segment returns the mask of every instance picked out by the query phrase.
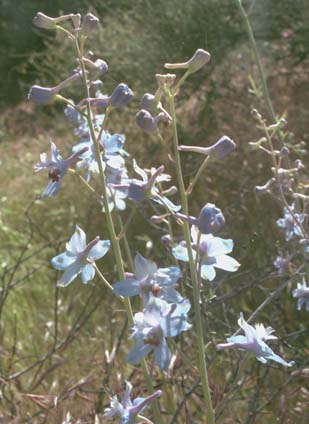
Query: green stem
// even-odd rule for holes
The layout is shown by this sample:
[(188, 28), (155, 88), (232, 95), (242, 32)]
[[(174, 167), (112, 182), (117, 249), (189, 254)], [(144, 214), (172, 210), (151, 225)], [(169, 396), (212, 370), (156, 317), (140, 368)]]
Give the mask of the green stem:
[[(124, 280), (125, 276), (119, 240), (117, 238), (111, 213), (109, 209), (107, 192), (107, 188), (104, 170), (101, 155), (99, 140), (96, 136), (91, 117), (92, 116), (90, 102), (87, 100), (86, 104), (87, 108), (87, 120), (91, 137), (95, 147), (96, 157), (98, 164), (103, 197), (103, 202), (108, 229), (115, 258), (118, 272), (119, 279)], [(77, 37), (76, 39), (76, 48), (82, 73), (83, 82), (85, 89), (86, 99), (89, 99), (89, 90), (83, 58), (83, 40), (80, 47)], [(148, 371), (146, 361), (142, 360), (142, 367), (147, 388), (150, 394), (154, 391), (152, 381)], [(132, 326), (134, 323), (132, 307), (129, 298), (125, 298), (123, 301), (128, 315), (129, 324)], [(157, 401), (153, 403), (155, 419), (156, 424), (163, 424), (162, 419)], [(107, 110), (100, 132), (101, 133), (106, 129), (107, 117), (109, 113)]]
[(207, 164), (210, 157), (211, 156), (207, 156), (204, 160), (190, 184), (186, 191), (186, 194), (189, 195), (191, 194), (195, 185), (199, 179), (201, 175), (206, 167)]
[[(205, 354), (202, 318), (200, 308), (200, 298), (199, 285), (191, 243), (190, 231), (188, 222), (184, 222), (183, 227), (184, 235), (188, 252), (189, 262), (189, 266), (192, 280), (195, 321), (196, 326), (199, 361), (199, 372), (200, 370), (204, 398), (206, 406), (206, 410), (207, 424), (215, 424), (215, 419), (208, 379)], [(176, 171), (181, 199), (182, 211), (185, 215), (188, 215), (188, 201), (185, 189), (178, 147), (178, 139), (175, 107), (174, 100), (174, 96), (169, 90), (167, 93), (169, 98), (170, 108), (170, 112), (172, 117), (173, 133), (173, 140)]]
[(257, 64), (261, 82), (262, 86), (263, 95), (266, 102), (270, 117), (275, 124), (276, 118), (274, 110), (272, 104), (268, 88), (264, 70), (263, 66), (261, 62), (256, 42), (253, 31), (251, 26), (250, 21), (246, 12), (242, 5), (242, 0), (236, 0), (236, 3), (239, 9), (241, 15), (244, 21), (253, 53), (256, 64)]

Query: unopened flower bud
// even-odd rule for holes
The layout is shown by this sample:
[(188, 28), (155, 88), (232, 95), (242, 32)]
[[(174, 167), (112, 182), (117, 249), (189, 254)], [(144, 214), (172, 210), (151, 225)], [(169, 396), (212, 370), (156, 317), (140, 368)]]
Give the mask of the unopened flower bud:
[(210, 58), (210, 53), (202, 49), (198, 49), (194, 54), (192, 58), (186, 62), (182, 63), (175, 63), (173, 64), (167, 63), (163, 66), (168, 69), (188, 69), (189, 73), (193, 73), (197, 71), (203, 67), (203, 66), (209, 62)]
[(167, 246), (167, 247), (172, 248), (174, 244), (172, 239), (170, 235), (165, 235), (161, 237), (162, 242)]
[(174, 83), (176, 78), (176, 74), (157, 74), (155, 75), (158, 85), (158, 87), (164, 91), (165, 91), (166, 88), (170, 88)]
[(151, 216), (150, 220), (151, 220), (152, 223), (156, 224), (160, 224), (165, 221), (166, 221), (166, 214), (164, 215), (159, 216), (155, 215)]
[(257, 150), (258, 150), (263, 143), (267, 141), (267, 138), (265, 137), (263, 137), (258, 140), (259, 141), (254, 142), (250, 142), (248, 143), (250, 151)]
[(78, 14), (72, 14), (71, 17), (73, 24), (74, 28), (76, 29), (80, 27), (81, 21), (81, 14), (77, 13)]
[(71, 19), (75, 28), (78, 28), (74, 25), (80, 22), (80, 15), (78, 14), (74, 14), (62, 15), (58, 17), (54, 18), (50, 17), (46, 15), (41, 12), (38, 12), (34, 18), (33, 20), (33, 24), (37, 27), (44, 29), (56, 29), (58, 24), (64, 21)]
[(134, 95), (133, 91), (125, 84), (121, 82), (115, 89), (110, 98), (110, 105), (114, 107), (115, 108), (121, 108), (125, 106), (131, 99)]
[(56, 19), (54, 18), (52, 18), (46, 15), (39, 11), (33, 19), (33, 25), (40, 28), (47, 29), (55, 29), (57, 24)]
[(142, 98), (142, 99), (140, 103), (143, 109), (150, 112), (153, 110), (154, 106), (154, 104), (155, 96), (149, 93), (145, 93)]
[(162, 193), (161, 194), (165, 196), (171, 196), (177, 193), (178, 192), (178, 188), (176, 186), (172, 186), (166, 190), (162, 191)]
[(44, 105), (53, 103), (57, 94), (57, 91), (53, 88), (42, 87), (37, 85), (35, 85), (30, 88), (30, 90), (28, 94), (28, 100), (36, 104)]
[(280, 157), (287, 157), (290, 153), (290, 152), (287, 146), (283, 146), (280, 151)]
[(254, 190), (256, 195), (259, 196), (270, 193), (271, 186), (276, 182), (276, 178), (272, 177), (264, 186), (255, 186)]
[(209, 233), (213, 234), (218, 232), (222, 227), (225, 223), (225, 219), (223, 215), (222, 211), (213, 204), (207, 203), (201, 210), (198, 219), (197, 225), (199, 229), (202, 234), (209, 234)]
[(295, 165), (296, 169), (300, 170), (305, 169), (305, 167), (301, 160), (299, 159), (298, 158), (295, 162)]
[(262, 121), (262, 116), (257, 109), (252, 109), (251, 112), (252, 116), (259, 121)]
[(182, 145), (178, 147), (178, 150), (183, 151), (189, 151), (194, 152), (201, 153), (205, 155), (213, 155), (215, 158), (220, 160), (226, 156), (234, 150), (236, 146), (235, 142), (232, 140), (227, 136), (222, 136), (216, 143), (211, 146), (207, 147), (191, 146), (186, 146)]
[(95, 68), (101, 73), (99, 74), (104, 74), (108, 72), (108, 64), (106, 62), (101, 59), (97, 59), (94, 63)]
[(280, 118), (279, 121), (274, 124), (271, 125), (266, 128), (269, 130), (277, 130), (281, 128), (287, 124), (287, 122), (284, 118)]
[(147, 133), (152, 133), (158, 130), (158, 123), (161, 121), (166, 121), (169, 119), (168, 118), (164, 112), (159, 113), (156, 117), (153, 117), (149, 111), (145, 110), (140, 110), (136, 115), (136, 121), (137, 125)]
[(99, 19), (91, 13), (88, 13), (84, 18), (81, 28), (81, 33), (86, 36), (94, 32), (98, 29), (99, 23)]

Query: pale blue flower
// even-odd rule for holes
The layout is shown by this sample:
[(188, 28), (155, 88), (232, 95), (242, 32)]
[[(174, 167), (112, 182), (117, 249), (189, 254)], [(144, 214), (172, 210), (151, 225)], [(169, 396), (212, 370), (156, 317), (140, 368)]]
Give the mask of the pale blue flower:
[(103, 417), (110, 421), (116, 417), (120, 417), (120, 424), (135, 424), (137, 415), (142, 412), (149, 402), (158, 398), (162, 395), (162, 391), (160, 390), (155, 391), (153, 394), (145, 398), (140, 397), (134, 399), (132, 402), (130, 396), (131, 398), (132, 384), (126, 380), (126, 388), (124, 396), (122, 402), (119, 402), (117, 396), (112, 396), (110, 406), (111, 407), (105, 408)]
[(76, 224), (76, 229), (70, 240), (66, 245), (66, 251), (54, 257), (51, 261), (51, 263), (57, 270), (64, 271), (57, 283), (57, 286), (62, 287), (66, 287), (81, 273), (82, 282), (86, 284), (95, 277), (95, 269), (92, 263), (101, 258), (107, 253), (110, 247), (110, 240), (101, 240), (97, 237), (89, 243), (87, 245), (85, 232)]
[(171, 177), (167, 174), (164, 174), (164, 167), (163, 165), (156, 169), (152, 168), (150, 171), (150, 177), (148, 177), (147, 172), (138, 166), (135, 160), (133, 160), (133, 167), (136, 173), (141, 176), (142, 180), (133, 179), (129, 179), (126, 183), (122, 184), (117, 184), (113, 185), (113, 188), (121, 190), (128, 190), (128, 197), (132, 200), (138, 203), (143, 201), (147, 199), (150, 199), (164, 206), (173, 212), (178, 211), (182, 207), (179, 205), (175, 205), (165, 196), (160, 193), (157, 187), (157, 184), (164, 181), (170, 181)]
[[(233, 272), (237, 271), (240, 265), (237, 261), (228, 255), (233, 249), (233, 240), (216, 237), (211, 234), (200, 234), (199, 247), (200, 258), (201, 278), (206, 280), (213, 281), (216, 276), (216, 272), (215, 267), (226, 271)], [(188, 251), (184, 243), (180, 243), (172, 249), (172, 253), (177, 260), (189, 262)], [(191, 231), (193, 255), (196, 259), (196, 252), (198, 241), (198, 227), (192, 226)]]
[(139, 295), (143, 297), (144, 304), (147, 304), (151, 295), (167, 301), (177, 303), (183, 301), (182, 296), (175, 290), (176, 284), (182, 274), (179, 268), (175, 266), (171, 266), (166, 268), (158, 268), (154, 262), (148, 260), (138, 253), (137, 253), (134, 261), (135, 269), (135, 273), (126, 279), (114, 284), (113, 289), (117, 295), (125, 297)]
[[(125, 136), (122, 134), (118, 134), (110, 135), (108, 131), (104, 131), (100, 140), (100, 149), (102, 153), (101, 155), (103, 163), (103, 168), (107, 167), (113, 170), (119, 170), (123, 168), (125, 164), (124, 156), (128, 155), (126, 151), (123, 148), (125, 141)], [(87, 172), (86, 180), (89, 181), (92, 173), (99, 173), (98, 165), (95, 146), (88, 133), (88, 138), (83, 140), (72, 148), (72, 152), (78, 152), (87, 147), (87, 151), (80, 155), (80, 161), (76, 164), (79, 169), (86, 168)]]
[[(291, 237), (298, 236), (298, 237), (302, 236), (302, 232), (300, 227), (295, 221), (293, 217), (290, 213), (288, 209), (284, 206), (284, 217), (277, 220), (277, 226), (285, 230), (285, 238), (287, 242), (293, 238)], [(301, 213), (300, 214), (295, 212), (295, 204), (293, 203), (290, 207), (290, 208), (293, 212), (294, 215), (299, 223), (303, 223), (305, 219), (305, 215)]]
[(240, 317), (238, 321), (238, 324), (243, 330), (246, 335), (234, 336), (227, 338), (227, 343), (219, 344), (216, 346), (217, 350), (222, 350), (226, 348), (237, 348), (248, 351), (253, 352), (256, 357), (261, 363), (266, 364), (268, 360), (272, 360), (286, 366), (290, 367), (294, 365), (295, 361), (287, 362), (282, 358), (274, 353), (270, 347), (265, 343), (265, 340), (273, 340), (278, 338), (270, 334), (274, 331), (271, 327), (265, 328), (263, 324), (256, 324), (254, 327), (247, 323), (244, 318), (242, 313), (240, 313)]
[(42, 170), (48, 170), (49, 183), (40, 197), (41, 199), (45, 199), (51, 197), (55, 197), (58, 193), (60, 189), (62, 180), (66, 174), (69, 167), (77, 160), (79, 156), (86, 152), (88, 148), (84, 146), (81, 150), (75, 153), (65, 160), (63, 160), (58, 149), (55, 144), (51, 141), (51, 158), (49, 159), (46, 153), (40, 154), (40, 162), (37, 163), (34, 168), (35, 172), (38, 172)]
[(191, 325), (187, 323), (187, 315), (191, 307), (190, 303), (187, 299), (180, 303), (176, 304), (169, 304), (163, 300), (153, 297), (151, 297), (143, 311), (134, 315), (134, 325), (132, 329), (132, 334), (131, 338), (135, 341), (135, 344), (129, 353), (127, 361), (131, 364), (138, 364), (145, 356), (154, 350), (154, 355), (155, 361), (159, 366), (163, 370), (167, 368), (170, 362), (171, 354), (166, 339), (168, 337), (174, 337), (182, 332), (190, 329)]
[(301, 310), (302, 306), (305, 304), (306, 309), (309, 313), (309, 287), (307, 287), (305, 277), (302, 278), (302, 283), (297, 283), (297, 288), (293, 290), (293, 297), (298, 299), (297, 310)]

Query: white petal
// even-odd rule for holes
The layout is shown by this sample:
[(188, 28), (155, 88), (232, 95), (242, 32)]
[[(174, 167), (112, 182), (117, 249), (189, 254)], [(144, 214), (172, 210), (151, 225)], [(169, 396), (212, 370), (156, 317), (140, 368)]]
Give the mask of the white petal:
[(227, 255), (216, 256), (216, 261), (214, 264), (214, 266), (218, 268), (226, 271), (233, 272), (237, 271), (240, 266), (240, 264), (233, 258)]

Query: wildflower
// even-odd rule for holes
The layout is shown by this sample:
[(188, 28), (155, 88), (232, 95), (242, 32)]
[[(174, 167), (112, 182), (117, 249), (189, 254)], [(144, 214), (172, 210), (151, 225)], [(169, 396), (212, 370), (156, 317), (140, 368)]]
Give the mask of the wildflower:
[(266, 194), (271, 193), (271, 189), (274, 184), (275, 184), (276, 180), (274, 177), (270, 179), (269, 179), (264, 186), (255, 186), (254, 190), (257, 196), (260, 196)]
[(165, 122), (171, 119), (169, 117), (165, 112), (161, 112), (156, 116), (154, 118), (148, 110), (141, 109), (136, 115), (136, 121), (137, 125), (147, 133), (152, 133), (158, 131), (158, 124), (161, 120)]
[(288, 270), (289, 263), (290, 261), (290, 257), (283, 258), (285, 257), (278, 255), (273, 263), (274, 267), (279, 270), (278, 271), (279, 275), (284, 275)]
[(168, 69), (187, 69), (190, 74), (196, 72), (200, 69), (206, 64), (210, 61), (210, 53), (202, 49), (197, 49), (193, 56), (193, 57), (186, 62), (182, 63), (175, 63), (173, 64), (167, 63), (163, 66)]
[(113, 396), (109, 408), (105, 408), (103, 417), (108, 420), (113, 419), (117, 416), (121, 417), (121, 424), (134, 424), (136, 416), (146, 407), (149, 402), (160, 397), (162, 395), (162, 391), (158, 390), (151, 395), (145, 398), (135, 398), (132, 403), (130, 398), (132, 389), (132, 384), (126, 380), (126, 388), (124, 396), (122, 402), (119, 402), (117, 396)]
[(33, 24), (37, 27), (45, 29), (56, 29), (58, 24), (71, 18), (73, 21), (77, 15), (72, 14), (59, 16), (60, 17), (54, 18), (50, 17), (46, 15), (39, 11), (33, 19)]
[[(123, 168), (125, 163), (123, 156), (128, 155), (123, 148), (125, 141), (125, 136), (121, 134), (115, 134), (111, 135), (108, 131), (103, 131), (101, 139), (99, 141), (100, 149), (102, 152), (103, 167), (107, 166), (115, 170), (119, 170)], [(92, 173), (99, 173), (98, 165), (95, 146), (88, 132), (82, 136), (81, 142), (74, 146), (73, 145), (72, 151), (76, 153), (87, 147), (87, 149), (84, 153), (80, 155), (80, 160), (77, 164), (78, 168), (87, 168), (87, 180), (89, 181)], [(88, 129), (88, 124), (86, 128)]]
[(66, 287), (81, 273), (82, 282), (86, 284), (95, 277), (95, 269), (92, 263), (101, 258), (107, 253), (110, 247), (110, 240), (101, 240), (97, 237), (87, 244), (85, 232), (76, 224), (76, 229), (70, 240), (66, 245), (66, 252), (60, 254), (54, 257), (51, 261), (52, 266), (57, 269), (64, 272), (57, 283), (57, 286), (62, 287)]
[(42, 87), (38, 85), (32, 86), (28, 94), (28, 100), (36, 104), (42, 104), (40, 105), (50, 104), (54, 102), (59, 92), (66, 87), (81, 77), (81, 72), (76, 72), (63, 81), (58, 84), (57, 86), (49, 88), (47, 87)]
[[(125, 200), (127, 197), (127, 193), (124, 191), (116, 190), (109, 186), (108, 188), (107, 186), (107, 196), (109, 211), (113, 211), (115, 207), (116, 210), (122, 211), (126, 209), (126, 205)], [(103, 200), (101, 201), (102, 209), (103, 214), (105, 211)]]
[[(201, 270), (201, 278), (206, 280), (213, 281), (216, 276), (215, 267), (226, 271), (233, 272), (237, 271), (240, 265), (235, 259), (227, 255), (229, 253), (233, 250), (233, 240), (216, 237), (211, 234), (201, 234), (199, 236), (197, 227), (192, 226), (191, 231), (193, 254), (194, 258), (196, 258), (197, 250), (198, 248), (200, 257), (199, 261)], [(188, 251), (184, 243), (180, 243), (172, 249), (172, 253), (177, 260), (189, 262)], [(199, 241), (199, 248), (198, 245), (198, 239)]]
[[(303, 223), (305, 218), (305, 214), (299, 214), (295, 212), (295, 204), (293, 203), (290, 207), (290, 208), (293, 213), (293, 216), (288, 209), (289, 208), (284, 207), (284, 217), (277, 220), (277, 226), (285, 230), (285, 237), (286, 241), (292, 240), (291, 239), (295, 236), (300, 236), (302, 235), (302, 231), (298, 223)], [(295, 221), (295, 217), (298, 222), (297, 224)]]
[(299, 312), (304, 304), (305, 304), (306, 309), (309, 313), (309, 287), (307, 287), (305, 278), (303, 276), (302, 280), (302, 284), (300, 283), (297, 284), (297, 288), (293, 291), (293, 297), (298, 299), (297, 309)]
[(216, 233), (221, 229), (225, 222), (225, 219), (220, 209), (213, 204), (207, 203), (201, 210), (198, 218), (191, 216), (187, 216), (180, 213), (176, 213), (175, 217), (185, 220), (194, 225), (197, 226), (201, 234), (212, 234)]
[(65, 160), (63, 160), (58, 149), (55, 144), (51, 141), (51, 159), (49, 159), (46, 153), (40, 154), (40, 161), (35, 166), (34, 170), (37, 172), (46, 169), (48, 170), (48, 177), (50, 181), (44, 191), (40, 197), (41, 199), (45, 199), (51, 197), (55, 197), (58, 193), (60, 189), (62, 180), (66, 174), (68, 169), (78, 158), (82, 154), (89, 148), (85, 147)]
[(131, 99), (134, 95), (133, 91), (125, 84), (121, 82), (115, 89), (110, 97), (109, 102), (109, 104), (115, 108), (121, 108), (125, 106)]
[(242, 313), (240, 313), (240, 317), (238, 321), (238, 324), (243, 330), (246, 335), (234, 336), (226, 339), (228, 343), (220, 344), (216, 346), (217, 350), (222, 350), (226, 348), (239, 348), (243, 350), (247, 350), (254, 353), (258, 361), (263, 362), (261, 363), (266, 364), (268, 360), (272, 360), (286, 366), (290, 367), (294, 365), (295, 361), (287, 362), (282, 358), (274, 353), (270, 347), (264, 342), (267, 340), (273, 340), (278, 338), (270, 334), (274, 331), (271, 327), (265, 328), (263, 324), (256, 324), (254, 327), (247, 323), (244, 318)]
[(181, 208), (180, 204), (179, 206), (174, 205), (167, 197), (162, 195), (159, 191), (156, 185), (161, 182), (166, 181), (170, 181), (170, 176), (164, 173), (164, 166), (160, 166), (158, 169), (151, 168), (151, 174), (149, 178), (146, 172), (138, 166), (135, 160), (133, 160), (133, 167), (136, 173), (138, 173), (142, 178), (142, 180), (132, 179), (128, 180), (125, 184), (114, 184), (112, 188), (123, 190), (128, 190), (128, 197), (132, 200), (136, 202), (140, 202), (144, 200), (149, 198), (162, 205), (166, 207), (173, 212), (177, 211)]
[(191, 328), (191, 325), (187, 323), (187, 315), (191, 306), (189, 301), (185, 299), (182, 303), (174, 304), (169, 304), (163, 300), (153, 297), (151, 297), (143, 312), (136, 313), (134, 316), (134, 324), (131, 337), (136, 343), (129, 353), (127, 361), (131, 364), (137, 364), (147, 355), (152, 351), (154, 351), (155, 360), (161, 369), (166, 369), (169, 364), (171, 356), (166, 339), (168, 337), (174, 337), (182, 332)]
[[(92, 69), (97, 71), (98, 73), (103, 75), (108, 72), (108, 65), (104, 60), (100, 59), (98, 59), (94, 62), (91, 60), (87, 58), (83, 58), (83, 62), (87, 65)], [(102, 82), (101, 83), (102, 85)]]
[(178, 150), (183, 151), (187, 151), (200, 153), (202, 154), (211, 156), (212, 155), (218, 160), (222, 159), (229, 154), (235, 149), (236, 145), (234, 141), (232, 140), (227, 136), (222, 136), (216, 143), (208, 147), (190, 146), (179, 145)]
[(114, 284), (113, 289), (117, 295), (126, 297), (130, 296), (141, 295), (145, 305), (148, 302), (151, 295), (160, 298), (169, 302), (173, 302), (177, 303), (183, 300), (182, 296), (175, 290), (175, 286), (181, 275), (180, 267), (172, 266), (165, 268), (158, 268), (156, 264), (148, 260), (138, 253), (137, 253), (134, 260), (135, 270), (135, 274), (124, 280)]
[(87, 36), (94, 32), (98, 29), (99, 23), (100, 23), (98, 18), (91, 13), (87, 13), (84, 19), (80, 30), (83, 35)]

